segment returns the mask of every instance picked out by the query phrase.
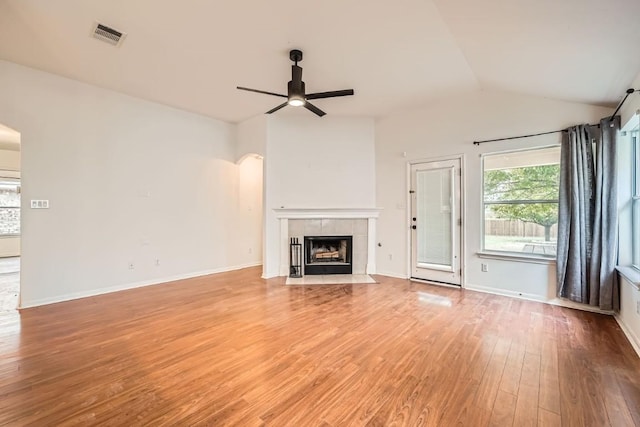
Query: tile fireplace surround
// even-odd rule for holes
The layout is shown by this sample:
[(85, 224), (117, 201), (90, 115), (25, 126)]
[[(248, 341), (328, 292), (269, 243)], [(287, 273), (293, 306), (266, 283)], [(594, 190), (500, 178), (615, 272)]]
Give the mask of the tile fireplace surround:
[(286, 208), (280, 208), (273, 210), (280, 223), (280, 261), (279, 276), (289, 276), (289, 243), (291, 237), (297, 237), (302, 244), (305, 235), (323, 236), (342, 235), (353, 235), (353, 274), (376, 274), (375, 258), (376, 232), (376, 221), (381, 210), (380, 208), (342, 208), (338, 209)]

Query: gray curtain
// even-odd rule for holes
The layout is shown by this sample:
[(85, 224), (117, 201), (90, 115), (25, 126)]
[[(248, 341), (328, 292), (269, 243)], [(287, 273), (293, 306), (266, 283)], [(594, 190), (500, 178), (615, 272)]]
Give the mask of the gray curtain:
[(557, 292), (558, 296), (606, 310), (617, 310), (619, 306), (617, 275), (615, 269), (617, 258), (617, 216), (616, 147), (619, 136), (620, 118), (616, 116), (615, 120), (602, 119), (599, 126), (580, 125), (568, 129), (563, 138), (561, 153), (558, 229), (557, 264)]

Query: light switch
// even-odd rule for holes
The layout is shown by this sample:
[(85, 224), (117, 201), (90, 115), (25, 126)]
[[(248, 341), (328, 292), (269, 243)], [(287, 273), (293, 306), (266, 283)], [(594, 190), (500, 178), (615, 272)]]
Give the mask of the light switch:
[(49, 200), (31, 200), (30, 203), (32, 209), (48, 209), (49, 207)]

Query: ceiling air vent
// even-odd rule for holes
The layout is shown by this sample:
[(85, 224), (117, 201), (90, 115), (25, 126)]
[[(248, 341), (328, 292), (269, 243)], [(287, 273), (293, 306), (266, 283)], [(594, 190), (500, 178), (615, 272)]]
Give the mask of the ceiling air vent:
[(119, 46), (122, 42), (127, 34), (107, 26), (96, 22), (93, 28), (92, 35), (95, 38), (115, 46)]

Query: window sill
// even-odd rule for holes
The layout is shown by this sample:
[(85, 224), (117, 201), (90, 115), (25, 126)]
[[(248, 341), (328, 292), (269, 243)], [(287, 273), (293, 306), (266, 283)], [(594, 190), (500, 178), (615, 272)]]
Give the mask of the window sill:
[(619, 273), (622, 276), (631, 284), (638, 290), (640, 291), (640, 271), (632, 267), (628, 266), (617, 266), (616, 269)]
[(494, 259), (509, 261), (529, 263), (549, 265), (551, 264), (555, 264), (556, 262), (555, 258), (551, 258), (517, 254), (517, 253), (500, 252), (482, 251), (477, 252), (477, 256), (481, 258)]

